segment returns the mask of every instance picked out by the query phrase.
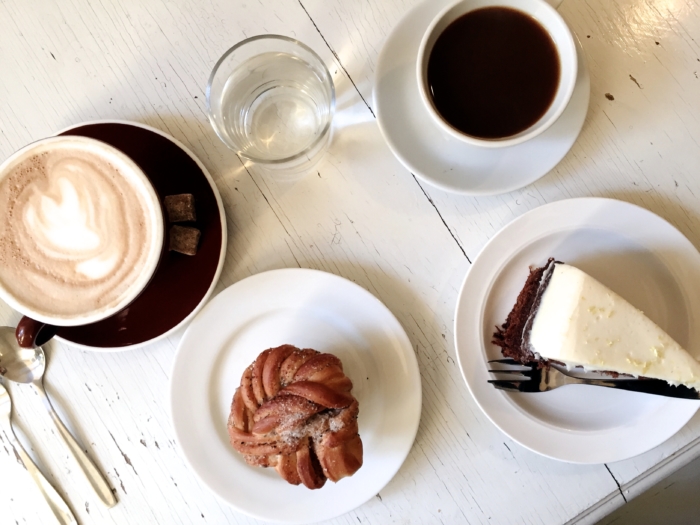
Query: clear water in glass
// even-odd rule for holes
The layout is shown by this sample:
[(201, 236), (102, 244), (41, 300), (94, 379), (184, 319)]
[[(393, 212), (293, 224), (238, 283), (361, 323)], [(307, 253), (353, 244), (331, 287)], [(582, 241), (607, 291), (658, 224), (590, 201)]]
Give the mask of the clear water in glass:
[(221, 92), (220, 104), (222, 121), (222, 132), (226, 134), (232, 143), (237, 144), (244, 155), (265, 160), (278, 160), (296, 155), (310, 148), (324, 131), (328, 122), (329, 103), (327, 89), (310, 64), (298, 57), (282, 52), (269, 52), (252, 57), (238, 66), (227, 79)]

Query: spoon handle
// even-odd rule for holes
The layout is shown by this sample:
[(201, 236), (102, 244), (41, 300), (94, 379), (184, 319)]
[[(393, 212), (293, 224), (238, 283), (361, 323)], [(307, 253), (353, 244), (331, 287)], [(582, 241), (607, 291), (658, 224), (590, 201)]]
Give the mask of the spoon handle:
[(117, 500), (111, 488), (104, 477), (78, 444), (75, 439), (57, 415), (54, 409), (40, 379), (32, 383), (36, 390), (39, 394), (55, 425), (60, 435), (70, 450), (86, 479), (104, 505), (110, 508), (117, 504)]
[(6, 425), (6, 435), (9, 439), (11, 444), (27, 470), (34, 480), (57, 520), (62, 525), (76, 525), (78, 524), (72, 512), (66, 503), (37, 467), (16, 438), (11, 425)]

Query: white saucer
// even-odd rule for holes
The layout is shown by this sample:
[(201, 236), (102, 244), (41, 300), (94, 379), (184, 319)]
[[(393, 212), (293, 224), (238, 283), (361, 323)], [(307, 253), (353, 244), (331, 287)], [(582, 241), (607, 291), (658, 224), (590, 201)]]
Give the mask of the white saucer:
[(579, 58), (576, 84), (569, 104), (557, 122), (539, 136), (522, 144), (500, 149), (489, 149), (468, 145), (445, 133), (434, 121), (421, 101), (415, 70), (419, 44), (431, 21), (442, 9), (455, 0), (429, 0), (413, 8), (396, 26), (388, 37), (378, 59), (374, 92), (374, 105), (380, 129), (394, 155), (414, 174), (426, 182), (443, 190), (468, 195), (490, 195), (504, 193), (518, 189), (534, 182), (555, 167), (572, 147), (583, 125), (588, 108), (590, 93), (590, 78), (580, 42), (575, 38)]
[(487, 360), (501, 357), (499, 349), (491, 341), (495, 326), (503, 323), (526, 279), (529, 265), (543, 265), (549, 256), (577, 266), (605, 284), (638, 307), (696, 357), (700, 359), (700, 294), (700, 255), (693, 245), (674, 227), (653, 213), (631, 204), (610, 199), (583, 198), (555, 202), (530, 211), (512, 222), (492, 238), (473, 263), (463, 283), (455, 315), (455, 342), (458, 361), (464, 378), (476, 402), (493, 423), (514, 440), (531, 450), (551, 458), (577, 463), (604, 463), (626, 459), (647, 451), (660, 444), (681, 429), (700, 407), (699, 402), (582, 385), (566, 386), (550, 392), (527, 394), (502, 392), (488, 384)]
[[(358, 285), (335, 275), (309, 269), (285, 269), (261, 273), (238, 282), (222, 292), (200, 311), (182, 338), (171, 374), (171, 414), (177, 440), (192, 470), (216, 495), (239, 511), (259, 519), (288, 523), (307, 523), (330, 519), (356, 508), (375, 496), (394, 476), (406, 458), (416, 435), (421, 412), (421, 383), (416, 357), (406, 333), (391, 312), (376, 298)], [(226, 426), (232, 398), (244, 370), (262, 350), (286, 343), (333, 353), (341, 359), (346, 373), (353, 383), (353, 393), (360, 405), (359, 428), (364, 450), (364, 464), (353, 476), (314, 490), (288, 484), (274, 470), (248, 466), (230, 445)]]

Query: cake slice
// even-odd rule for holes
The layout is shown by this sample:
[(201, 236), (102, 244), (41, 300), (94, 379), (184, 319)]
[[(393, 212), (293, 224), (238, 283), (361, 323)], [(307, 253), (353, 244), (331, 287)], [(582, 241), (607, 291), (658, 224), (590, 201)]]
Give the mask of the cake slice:
[(503, 355), (521, 362), (540, 361), (545, 367), (551, 361), (571, 368), (579, 366), (587, 370), (664, 380), (673, 385), (682, 384), (700, 391), (700, 363), (644, 314), (617, 294), (575, 267), (550, 259), (544, 267), (531, 268), (527, 281), (506, 321), (493, 336), (493, 343), (501, 347)]

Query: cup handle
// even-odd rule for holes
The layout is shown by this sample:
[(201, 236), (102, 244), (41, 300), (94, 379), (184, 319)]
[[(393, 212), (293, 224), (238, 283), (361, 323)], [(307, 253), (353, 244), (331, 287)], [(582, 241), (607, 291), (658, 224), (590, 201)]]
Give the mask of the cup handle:
[(29, 317), (25, 316), (18, 323), (15, 334), (19, 346), (23, 348), (33, 348), (41, 346), (47, 342), (58, 333), (59, 328), (33, 319)]

